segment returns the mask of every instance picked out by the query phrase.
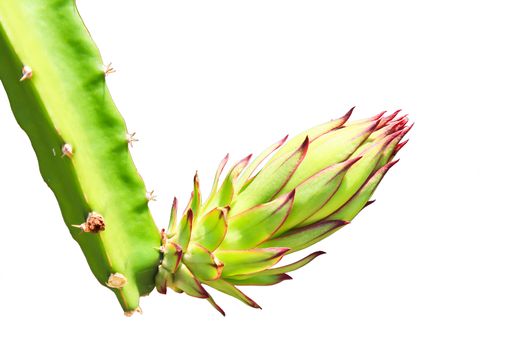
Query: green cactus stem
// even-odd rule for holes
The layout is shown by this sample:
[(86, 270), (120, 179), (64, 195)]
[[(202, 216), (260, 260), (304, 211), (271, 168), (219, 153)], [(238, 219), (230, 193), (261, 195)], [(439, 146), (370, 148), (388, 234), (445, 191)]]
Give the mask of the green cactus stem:
[(0, 5), (0, 77), (17, 120), (28, 136), (36, 153), (41, 174), (58, 200), (64, 220), (75, 240), (79, 243), (96, 278), (116, 294), (124, 310), (130, 312), (138, 308), (139, 296), (147, 294), (153, 289), (159, 254), (154, 248), (160, 245), (160, 235), (149, 211), (145, 186), (134, 165), (128, 150), (128, 136), (124, 121), (114, 104), (105, 83), (105, 69), (99, 53), (80, 17), (73, 0), (1, 0)]

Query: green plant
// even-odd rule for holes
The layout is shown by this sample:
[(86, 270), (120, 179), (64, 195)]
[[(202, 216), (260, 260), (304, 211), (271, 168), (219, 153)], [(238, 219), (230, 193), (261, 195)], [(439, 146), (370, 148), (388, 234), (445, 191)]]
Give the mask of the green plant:
[[(169, 288), (208, 300), (222, 312), (201, 284), (206, 285), (231, 295), (253, 306), (258, 306), (236, 288), (241, 285), (271, 285), (289, 278), (286, 273), (305, 265), (321, 252), (314, 253), (296, 263), (283, 267), (273, 267), (284, 255), (303, 249), (328, 236), (350, 221), (364, 207), (387, 170), (394, 164), (393, 157), (404, 144), (399, 142), (408, 131), (407, 118), (382, 113), (370, 119), (347, 123), (352, 110), (343, 117), (311, 129), (288, 141), (284, 139), (268, 148), (250, 164), (248, 157), (234, 165), (220, 185), (219, 178), (228, 158), (219, 166), (213, 188), (207, 200), (202, 201), (196, 175), (191, 200), (177, 225), (175, 201), (169, 227), (161, 235), (149, 212), (145, 186), (132, 161), (127, 145), (133, 140), (106, 87), (105, 78), (110, 69), (103, 62), (78, 13), (73, 0), (2, 0), (0, 4), (0, 75), (16, 119), (29, 137), (37, 156), (42, 176), (57, 198), (65, 223), (80, 246), (96, 278), (115, 293), (125, 312), (130, 314), (139, 308), (139, 297), (150, 293), (155, 286), (162, 294)], [(257, 171), (264, 159), (267, 163)]]

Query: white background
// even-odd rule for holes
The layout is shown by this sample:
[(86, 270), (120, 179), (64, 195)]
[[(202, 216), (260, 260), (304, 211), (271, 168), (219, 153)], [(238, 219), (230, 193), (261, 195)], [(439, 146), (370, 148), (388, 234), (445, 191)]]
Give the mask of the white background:
[(376, 193), (377, 202), (361, 213), (351, 225), (311, 249), (329, 252), (293, 275), (294, 279), (272, 287), (253, 287), (245, 289), (264, 309), (255, 310), (218, 293), (217, 298), (227, 312), (225, 319), (204, 301), (173, 293), (163, 296), (154, 293), (142, 301), (144, 315), (124, 318), (113, 294), (98, 285), (63, 224), (54, 197), (42, 181), (29, 141), (14, 121), (3, 90), (0, 94), (0, 149), (2, 168), (0, 186), (1, 227), (0, 256), (0, 349), (50, 348), (55, 349), (174, 349), (178, 348), (235, 349), (505, 349), (505, 240), (503, 224), (503, 152), (505, 59), (503, 36), (505, 25), (499, 1), (346, 1), (188, 1), (121, 1), (85, 0), (77, 5), (106, 62), (112, 61), (118, 72), (108, 78), (110, 89), (129, 126), (141, 139), (132, 153), (149, 189), (155, 189), (159, 199), (151, 207), (160, 226), (166, 225), (173, 194), (185, 201), (191, 190), (191, 177), (197, 168), (206, 191), (218, 162), (229, 151), (233, 159), (258, 151), (288, 133), (292, 134), (340, 115), (356, 104), (356, 118), (373, 116), (377, 111), (402, 108), (416, 123), (399, 163), (387, 176)]

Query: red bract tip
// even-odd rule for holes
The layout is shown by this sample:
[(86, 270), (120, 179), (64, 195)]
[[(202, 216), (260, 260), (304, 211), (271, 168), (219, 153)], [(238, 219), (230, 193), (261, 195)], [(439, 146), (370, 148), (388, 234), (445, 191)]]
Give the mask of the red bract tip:
[(309, 145), (310, 143), (309, 136), (306, 136), (305, 140), (304, 141), (300, 147), (301, 154), (301, 158), (299, 163), (297, 166), (298, 169), (299, 164), (302, 162), (306, 155), (308, 151)]
[(406, 140), (400, 143), (395, 147), (394, 152), (397, 153), (399, 151), (408, 143), (409, 139)]
[(413, 123), (410, 125), (405, 127), (404, 125), (403, 129), (398, 131), (398, 132), (402, 134), (401, 135), (402, 138), (411, 130), (414, 125), (414, 123)]
[(382, 112), (378, 114), (371, 118), (370, 119), (371, 121), (376, 120), (378, 120), (383, 117), (383, 115), (388, 111), (382, 111)]
[(370, 126), (365, 129), (359, 136), (369, 133), (373, 132), (373, 131), (377, 130), (377, 128), (380, 122), (380, 120), (372, 120)]
[(395, 130), (398, 130), (403, 129), (408, 122), (409, 121), (407, 117), (404, 117), (400, 119), (394, 124), (395, 126)]
[(390, 115), (389, 117), (392, 117), (393, 120), (401, 111), (401, 109), (400, 109), (398, 110), (397, 110)]
[(404, 114), (404, 115), (397, 119), (398, 122), (405, 119), (409, 119), (407, 118), (408, 116), (408, 114)]
[(175, 248), (176, 261), (171, 272), (174, 273), (176, 272), (182, 259), (183, 253), (181, 246), (174, 242), (170, 242), (169, 244)]
[(244, 162), (247, 164), (248, 162), (249, 164), (249, 162), (252, 157), (252, 153), (251, 153), (240, 161), (239, 162), (239, 163)]
[(276, 251), (276, 254), (269, 259), (276, 259), (276, 258), (284, 256), (290, 249), (291, 248), (283, 247), (278, 247), (274, 248), (263, 248), (266, 249), (270, 249)]
[(279, 278), (279, 283), (287, 280), (291, 280), (293, 279), (290, 275), (283, 273), (285, 274), (280, 275)]
[(392, 167), (399, 162), (400, 159), (395, 159), (397, 160), (394, 160), (390, 162), (383, 166), (384, 172), (386, 172)]
[(344, 120), (343, 121), (342, 125), (343, 124), (345, 124), (351, 116), (355, 108), (355, 106), (353, 106), (345, 115), (338, 119)]
[(388, 124), (378, 129), (381, 129), (379, 134), (378, 137), (385, 137), (389, 135), (393, 132), (396, 131), (395, 128), (395, 124)]
[(296, 192), (296, 188), (294, 189), (290, 192), (289, 193), (286, 197), (286, 199), (285, 203), (291, 201), (295, 196)]
[(341, 220), (337, 219), (338, 220), (334, 220), (330, 221), (333, 222), (332, 228), (334, 229), (340, 227), (350, 224), (350, 221), (345, 220)]
[(161, 286), (157, 286), (157, 291), (161, 294), (165, 294), (163, 295), (167, 294), (167, 288), (166, 284), (165, 284)]
[(380, 119), (380, 122), (377, 128), (378, 129), (379, 129), (389, 124), (398, 114), (401, 110), (398, 110), (388, 116), (384, 117)]
[(349, 159), (346, 162), (345, 160), (344, 170), (346, 170), (348, 169), (357, 162), (364, 157), (362, 156), (364, 155), (359, 155), (359, 156)]
[(218, 166), (216, 173), (216, 179), (214, 180), (218, 180), (219, 177), (227, 163), (229, 159), (229, 153), (227, 153), (223, 159), (221, 161)]
[(387, 125), (388, 125), (388, 123), (395, 117), (389, 116), (387, 117), (382, 118), (381, 117), (380, 122), (377, 128), (380, 129)]
[(248, 305), (254, 308), (261, 309), (262, 309), (260, 305), (258, 304), (253, 300), (237, 288), (235, 286), (235, 288), (245, 299)]
[(221, 316), (226, 316), (226, 315), (223, 309), (215, 302), (213, 298), (209, 295), (209, 297), (207, 299), (212, 306), (219, 312), (223, 315)]
[(307, 149), (309, 145), (310, 142), (309, 137), (308, 135), (307, 135), (302, 144), (300, 147), (300, 149)]
[(386, 136), (388, 137), (386, 138), (385, 139), (385, 147), (395, 140), (396, 138), (400, 139), (404, 136), (403, 135), (404, 130), (398, 130)]
[(309, 136), (306, 136), (306, 137), (303, 142), (295, 153), (299, 152), (301, 153), (301, 157), (300, 162), (304, 159), (308, 151), (309, 145), (310, 143)]
[(374, 200), (370, 200), (369, 202), (368, 200), (364, 206), (364, 208), (374, 203), (376, 201)]
[(191, 226), (193, 219), (193, 215), (194, 217), (193, 211), (190, 207), (187, 212), (187, 220), (190, 224)]
[(238, 169), (236, 176), (238, 176), (247, 165), (252, 157), (252, 154), (249, 154), (249, 155), (245, 157), (239, 161), (233, 166), (232, 171)]

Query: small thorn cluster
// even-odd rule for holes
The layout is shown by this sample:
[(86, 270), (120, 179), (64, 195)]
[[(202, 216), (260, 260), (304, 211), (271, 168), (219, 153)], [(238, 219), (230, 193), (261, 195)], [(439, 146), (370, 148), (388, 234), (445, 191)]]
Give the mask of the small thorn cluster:
[(127, 279), (123, 274), (119, 273), (114, 273), (109, 276), (107, 283), (106, 281), (107, 286), (113, 289), (119, 289), (124, 287), (127, 283)]
[(130, 147), (133, 147), (134, 142), (138, 142), (140, 140), (135, 137), (136, 133), (137, 132), (132, 132), (134, 133), (127, 133), (126, 138), (127, 142)]
[(157, 196), (154, 194), (154, 190), (152, 190), (147, 192), (146, 193), (146, 198), (148, 202), (155, 201), (157, 200)]
[(107, 76), (116, 72), (116, 70), (112, 67), (112, 63), (111, 62), (109, 63), (108, 64), (104, 66), (104, 72), (105, 76)]
[(30, 80), (32, 78), (33, 74), (32, 68), (28, 66), (24, 65), (22, 69), (22, 75), (20, 79), (21, 82), (26, 80)]
[(65, 157), (72, 158), (73, 154), (73, 149), (72, 145), (68, 144), (64, 144), (61, 149), (62, 152), (62, 156)]
[(126, 317), (130, 317), (132, 316), (136, 313), (143, 314), (142, 308), (138, 307), (133, 310), (129, 310), (124, 312), (124, 314)]
[(90, 212), (92, 213), (89, 213), (85, 222), (79, 225), (72, 225), (75, 227), (80, 228), (83, 232), (90, 233), (98, 233), (105, 230), (105, 221), (102, 215), (99, 214), (95, 212)]

